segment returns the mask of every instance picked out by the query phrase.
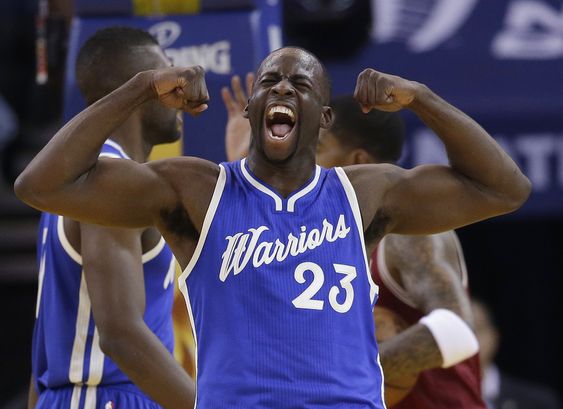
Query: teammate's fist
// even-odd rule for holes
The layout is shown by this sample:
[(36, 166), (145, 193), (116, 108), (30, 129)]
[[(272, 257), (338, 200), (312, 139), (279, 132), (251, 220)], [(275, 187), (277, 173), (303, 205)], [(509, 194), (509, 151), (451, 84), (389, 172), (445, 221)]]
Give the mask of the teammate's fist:
[(409, 105), (414, 99), (418, 88), (421, 84), (395, 76), (379, 72), (368, 68), (361, 72), (358, 77), (354, 93), (354, 97), (360, 104), (364, 113), (366, 113), (375, 108), (382, 111), (392, 112), (397, 111)]
[(171, 108), (180, 109), (194, 115), (196, 115), (207, 109), (207, 104), (209, 97), (204, 75), (206, 74), (201, 66), (194, 66), (192, 67), (169, 67), (151, 71), (150, 83), (153, 91), (157, 99), (164, 105)]

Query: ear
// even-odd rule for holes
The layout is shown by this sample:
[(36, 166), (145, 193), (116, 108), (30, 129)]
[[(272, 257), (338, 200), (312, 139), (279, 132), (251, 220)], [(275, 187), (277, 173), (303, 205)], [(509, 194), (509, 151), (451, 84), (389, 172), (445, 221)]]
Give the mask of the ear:
[(250, 99), (247, 99), (247, 103), (243, 110), (242, 117), (243, 115), (243, 117), (248, 119), (248, 106)]
[(324, 106), (323, 105), (321, 114), (320, 127), (324, 129), (330, 129), (332, 125), (333, 121), (333, 112), (331, 107), (329, 106)]
[(376, 162), (372, 155), (368, 153), (365, 149), (360, 148), (352, 150), (349, 154), (351, 161), (354, 164), (365, 164), (374, 163)]

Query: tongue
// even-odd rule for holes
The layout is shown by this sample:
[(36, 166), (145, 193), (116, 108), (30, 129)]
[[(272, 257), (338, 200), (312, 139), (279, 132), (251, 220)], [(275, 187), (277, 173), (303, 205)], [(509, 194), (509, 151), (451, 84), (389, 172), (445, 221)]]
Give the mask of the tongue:
[(272, 134), (277, 137), (283, 137), (290, 131), (292, 127), (290, 125), (286, 124), (275, 124), (271, 126), (271, 128)]

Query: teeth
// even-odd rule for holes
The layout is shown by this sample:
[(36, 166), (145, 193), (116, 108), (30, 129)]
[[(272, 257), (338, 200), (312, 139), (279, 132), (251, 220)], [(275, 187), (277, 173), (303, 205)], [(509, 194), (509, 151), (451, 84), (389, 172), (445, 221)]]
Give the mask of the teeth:
[(294, 113), (288, 108), (283, 106), (277, 105), (279, 106), (274, 106), (269, 109), (268, 114), (267, 114), (269, 119), (273, 119), (274, 114), (279, 113), (285, 114), (289, 116), (293, 122), (295, 120), (294, 115)]

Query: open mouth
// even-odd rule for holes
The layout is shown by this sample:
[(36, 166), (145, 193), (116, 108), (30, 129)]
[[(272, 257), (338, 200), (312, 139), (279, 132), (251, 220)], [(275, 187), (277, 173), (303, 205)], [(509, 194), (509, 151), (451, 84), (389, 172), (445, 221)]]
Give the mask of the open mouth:
[(286, 139), (294, 127), (295, 123), (295, 113), (289, 108), (282, 105), (274, 105), (268, 109), (266, 117), (266, 126), (270, 137), (274, 139), (281, 140)]

